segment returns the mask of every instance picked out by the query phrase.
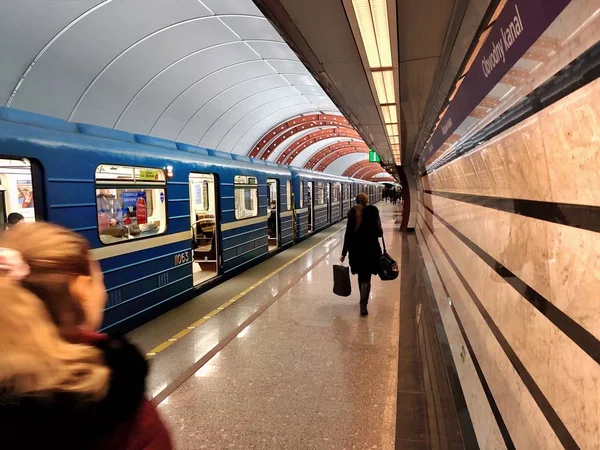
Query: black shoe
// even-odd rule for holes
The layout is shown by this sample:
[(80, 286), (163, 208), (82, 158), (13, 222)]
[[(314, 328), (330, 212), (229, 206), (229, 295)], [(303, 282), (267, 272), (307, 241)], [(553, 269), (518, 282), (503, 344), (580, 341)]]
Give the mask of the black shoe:
[(368, 315), (367, 305), (362, 303), (360, 305), (360, 315), (363, 316), (363, 317)]

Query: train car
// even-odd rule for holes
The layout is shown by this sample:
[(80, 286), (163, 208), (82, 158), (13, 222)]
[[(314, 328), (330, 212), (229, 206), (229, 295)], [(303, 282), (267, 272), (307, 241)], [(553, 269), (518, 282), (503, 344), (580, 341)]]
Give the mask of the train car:
[(343, 198), (344, 193), (349, 193), (349, 188), (344, 189), (344, 186), (351, 186), (351, 179), (330, 175), (319, 172), (295, 168), (290, 168), (292, 175), (292, 182), (294, 191), (299, 193), (296, 200), (296, 227), (297, 239), (302, 239), (331, 225), (343, 219), (347, 210), (344, 210), (343, 203), (348, 200)]
[[(289, 168), (268, 162), (180, 143), (86, 124), (79, 124), (7, 108), (0, 108), (0, 217), (5, 221), (8, 212), (20, 211), (28, 221), (45, 220), (65, 226), (83, 235), (90, 243), (94, 257), (100, 261), (109, 297), (105, 313), (104, 329), (126, 331), (166, 311), (304, 237), (343, 218), (350, 199), (345, 197), (355, 180)], [(306, 226), (310, 208), (312, 216), (311, 229)], [(298, 216), (297, 230), (293, 225), (294, 209)]]

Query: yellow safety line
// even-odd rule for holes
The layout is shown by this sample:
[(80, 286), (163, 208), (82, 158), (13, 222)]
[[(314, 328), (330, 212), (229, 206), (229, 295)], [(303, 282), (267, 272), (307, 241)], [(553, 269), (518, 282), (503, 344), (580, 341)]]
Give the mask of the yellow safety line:
[(275, 270), (238, 294), (212, 311), (208, 313), (165, 341), (146, 353), (146, 358), (149, 359), (155, 356), (162, 351), (169, 347), (183, 337), (216, 315), (221, 312), (241, 298), (257, 288), (272, 277), (303, 257), (316, 248), (328, 240), (340, 230), (337, 230), (316, 244)]

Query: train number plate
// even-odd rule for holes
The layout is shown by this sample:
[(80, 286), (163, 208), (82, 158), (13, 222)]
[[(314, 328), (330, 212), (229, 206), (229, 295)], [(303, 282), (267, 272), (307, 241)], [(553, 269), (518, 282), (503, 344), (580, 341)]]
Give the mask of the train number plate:
[(179, 253), (174, 256), (174, 260), (175, 266), (185, 264), (191, 261), (190, 253), (191, 252), (187, 251), (185, 252)]

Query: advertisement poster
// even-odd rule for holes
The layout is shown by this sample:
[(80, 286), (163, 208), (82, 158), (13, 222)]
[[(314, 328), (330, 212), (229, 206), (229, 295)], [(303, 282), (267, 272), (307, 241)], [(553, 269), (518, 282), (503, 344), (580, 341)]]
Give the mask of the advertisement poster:
[(34, 208), (32, 183), (31, 180), (17, 180), (18, 202), (21, 208)]
[(137, 211), (138, 199), (143, 199), (145, 207), (146, 203), (146, 191), (125, 191), (120, 193), (120, 199), (123, 211), (123, 218), (127, 221), (137, 217)]
[(146, 201), (144, 197), (140, 197), (137, 199), (136, 206), (136, 214), (137, 224), (146, 224), (147, 222), (147, 212)]

